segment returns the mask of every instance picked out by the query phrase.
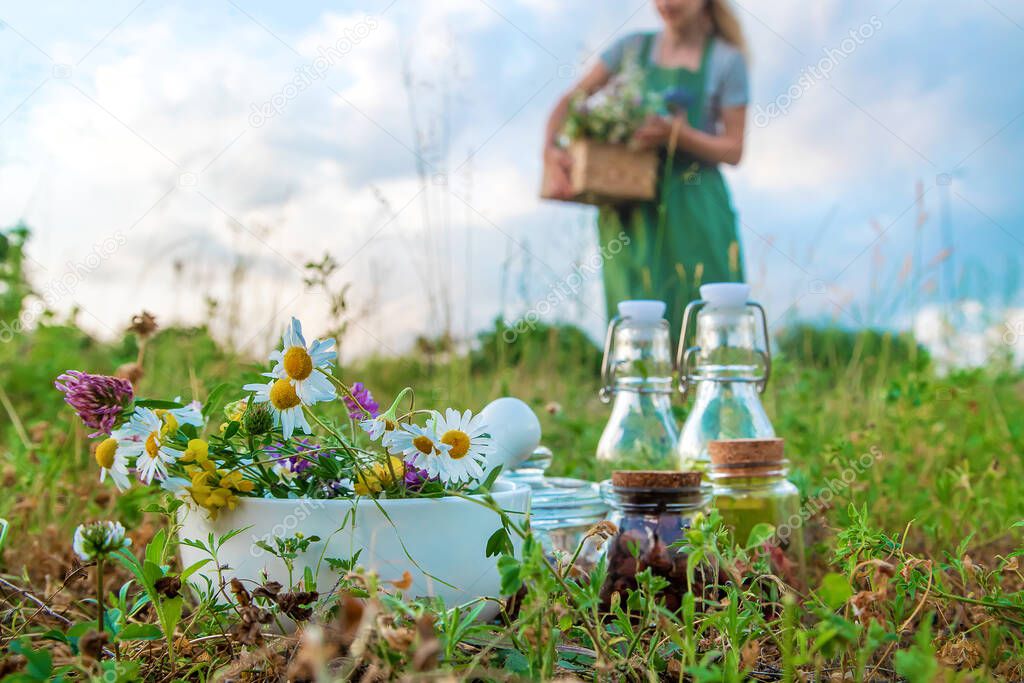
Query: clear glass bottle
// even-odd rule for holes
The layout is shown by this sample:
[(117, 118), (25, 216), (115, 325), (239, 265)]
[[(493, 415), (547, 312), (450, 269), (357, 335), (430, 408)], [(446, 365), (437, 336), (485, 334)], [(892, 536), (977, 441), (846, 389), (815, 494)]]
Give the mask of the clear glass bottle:
[[(702, 299), (689, 303), (684, 314), (677, 355), (680, 378), (680, 390), (685, 396), (694, 395), (693, 405), (682, 427), (677, 448), (677, 469), (707, 471), (709, 465), (708, 442), (717, 439), (746, 438), (769, 438), (774, 436), (774, 430), (759, 397), (769, 381), (771, 368), (770, 344), (764, 311), (760, 304), (748, 301), (749, 286), (741, 283), (713, 283), (700, 287)], [(694, 345), (685, 347), (690, 321), (695, 319)]]
[(726, 525), (733, 530), (735, 541), (742, 546), (747, 546), (752, 530), (759, 524), (769, 524), (776, 530), (763, 548), (767, 551), (774, 572), (790, 584), (799, 587), (806, 587), (806, 565), (800, 495), (796, 486), (787, 480), (788, 462), (784, 459), (782, 439), (744, 439), (712, 441), (709, 446), (711, 465), (709, 476), (713, 486), (713, 500)]
[(530, 524), (534, 534), (548, 555), (553, 556), (557, 553), (569, 558), (573, 557), (582, 542), (583, 546), (575, 562), (576, 568), (582, 572), (590, 572), (600, 555), (598, 539), (589, 538), (584, 542), (587, 533), (592, 527), (606, 518), (608, 507), (604, 501), (596, 483), (580, 479), (561, 477), (549, 477), (544, 474), (551, 463), (553, 455), (550, 449), (541, 445), (528, 458), (511, 471), (502, 475), (504, 479), (527, 485), (531, 488)]
[(683, 596), (690, 589), (697, 595), (703, 595), (714, 582), (711, 568), (706, 565), (694, 569), (695, 586), (689, 586), (687, 553), (679, 548), (670, 547), (681, 539), (697, 514), (706, 511), (710, 500), (710, 486), (701, 482), (701, 472), (615, 471), (610, 479), (601, 483), (602, 494), (611, 508), (609, 519), (617, 528), (615, 536), (606, 543), (607, 576), (600, 593), (603, 610), (607, 609), (614, 594), (619, 594), (620, 605), (626, 601), (628, 591), (637, 589), (636, 575), (649, 567), (655, 575), (668, 579), (669, 586), (659, 595), (668, 609), (674, 611), (680, 607)]
[(670, 469), (674, 467), (678, 430), (672, 411), (671, 400), (674, 371), (668, 322), (664, 319), (665, 303), (660, 301), (636, 300), (620, 302), (618, 306), (619, 314), (609, 325), (602, 364), (602, 380), (601, 399), (605, 402), (613, 401), (611, 414), (597, 447), (597, 459), (606, 464), (605, 473), (615, 469)]

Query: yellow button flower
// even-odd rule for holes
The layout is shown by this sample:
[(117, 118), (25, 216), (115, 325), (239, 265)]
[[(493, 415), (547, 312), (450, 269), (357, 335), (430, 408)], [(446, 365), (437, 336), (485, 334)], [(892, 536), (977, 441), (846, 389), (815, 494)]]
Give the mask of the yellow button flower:
[(363, 468), (357, 476), (353, 487), (356, 494), (361, 495), (369, 495), (373, 493), (378, 493), (398, 480), (404, 477), (405, 471), (405, 465), (402, 460), (390, 455), (390, 464), (378, 461), (368, 468)]
[(201, 439), (191, 439), (180, 460), (184, 462), (194, 462), (203, 469), (211, 471), (216, 469), (215, 465), (209, 458), (209, 444), (205, 441)]

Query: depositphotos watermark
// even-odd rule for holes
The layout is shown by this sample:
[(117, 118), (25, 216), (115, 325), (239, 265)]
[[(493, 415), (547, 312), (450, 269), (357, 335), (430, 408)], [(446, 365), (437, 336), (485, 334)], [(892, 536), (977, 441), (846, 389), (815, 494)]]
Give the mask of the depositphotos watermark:
[(794, 103), (821, 81), (830, 79), (834, 69), (874, 35), (883, 28), (883, 21), (873, 14), (870, 19), (858, 27), (849, 31), (848, 37), (843, 39), (838, 46), (823, 49), (824, 56), (815, 63), (802, 68), (798, 80), (766, 106), (757, 105), (754, 110), (753, 121), (757, 127), (766, 127), (774, 119), (787, 114)]
[(283, 113), (289, 102), (306, 90), (316, 81), (324, 78), (327, 72), (379, 27), (380, 23), (376, 17), (368, 16), (351, 26), (345, 28), (341, 37), (328, 47), (317, 47), (317, 56), (310, 62), (295, 68), (296, 76), (268, 99), (261, 103), (250, 103), (249, 124), (255, 128), (261, 127), (270, 119)]
[(623, 231), (583, 262), (573, 266), (572, 272), (549, 287), (547, 294), (528, 309), (526, 313), (513, 323), (506, 322), (506, 327), (502, 336), (506, 343), (514, 343), (519, 335), (536, 328), (538, 322), (565, 301), (577, 295), (582, 287), (590, 278), (600, 274), (604, 263), (612, 259), (631, 243), (631, 238)]
[(862, 474), (883, 458), (884, 453), (877, 445), (873, 445), (849, 465), (843, 469), (838, 478), (832, 478), (827, 481), (825, 487), (812, 496), (801, 506), (800, 510), (778, 525), (773, 536), (768, 542), (773, 546), (784, 547), (788, 545), (788, 540), (793, 533), (799, 531), (810, 518), (827, 507), (840, 492), (848, 488)]
[(302, 522), (310, 518), (314, 512), (322, 510), (325, 506), (325, 499), (301, 499), (289, 514), (283, 516), (279, 522), (269, 531), (263, 535), (251, 534), (250, 555), (255, 558), (261, 558), (267, 551), (258, 545), (258, 541), (269, 545), (276, 539), (284, 539), (294, 535)]
[(37, 293), (38, 298), (34, 298), (23, 308), (18, 317), (10, 321), (0, 321), (0, 343), (8, 343), (17, 335), (30, 328), (48, 309), (52, 309), (61, 301), (72, 295), (86, 277), (101, 267), (103, 263), (128, 242), (127, 236), (119, 230), (93, 245), (91, 251), (77, 261), (68, 261), (61, 276), (47, 281)]

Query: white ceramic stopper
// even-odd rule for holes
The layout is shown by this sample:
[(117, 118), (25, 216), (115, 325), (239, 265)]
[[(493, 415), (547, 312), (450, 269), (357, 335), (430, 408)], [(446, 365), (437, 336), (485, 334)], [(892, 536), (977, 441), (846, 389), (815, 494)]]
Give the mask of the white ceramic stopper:
[(745, 306), (749, 298), (750, 288), (747, 283), (710, 283), (700, 286), (700, 292), (701, 298), (706, 301), (709, 306), (717, 308), (741, 308)]
[(638, 322), (657, 322), (663, 318), (666, 310), (666, 302), (655, 300), (628, 300), (619, 302), (617, 306), (620, 317), (629, 318)]

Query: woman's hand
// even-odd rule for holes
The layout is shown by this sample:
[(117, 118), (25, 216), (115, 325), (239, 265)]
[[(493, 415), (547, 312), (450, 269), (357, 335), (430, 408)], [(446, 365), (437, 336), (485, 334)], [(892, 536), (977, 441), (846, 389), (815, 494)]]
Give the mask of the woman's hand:
[(569, 199), (572, 195), (571, 175), (572, 163), (572, 157), (566, 150), (555, 145), (545, 146), (544, 155), (545, 174), (547, 185), (546, 190), (550, 197), (560, 199)]
[(678, 116), (674, 118), (652, 116), (647, 118), (634, 134), (632, 141), (634, 145), (641, 149), (655, 149), (667, 146), (671, 143), (674, 127), (677, 127), (677, 136), (688, 124), (683, 116)]

